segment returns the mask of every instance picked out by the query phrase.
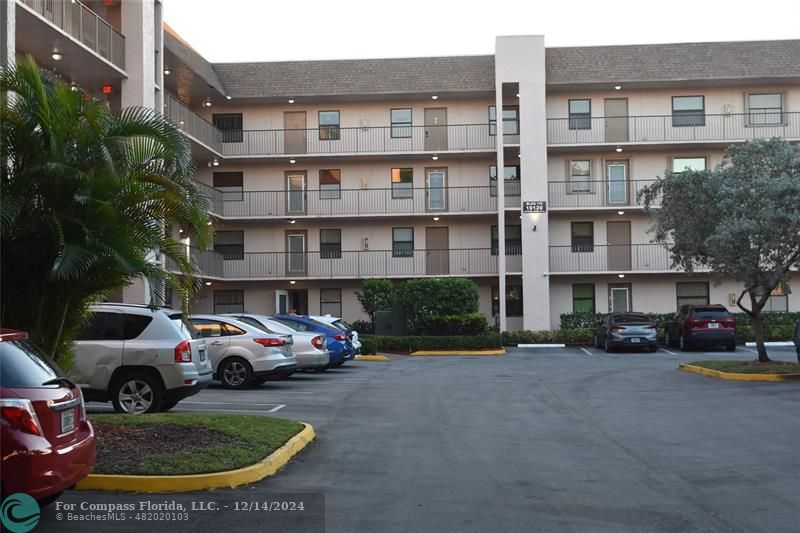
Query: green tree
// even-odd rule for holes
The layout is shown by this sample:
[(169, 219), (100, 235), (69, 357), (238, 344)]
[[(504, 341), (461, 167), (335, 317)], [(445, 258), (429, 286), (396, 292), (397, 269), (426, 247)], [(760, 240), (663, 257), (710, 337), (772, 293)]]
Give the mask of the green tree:
[(356, 296), (361, 304), (364, 311), (368, 316), (370, 321), (374, 326), (375, 313), (379, 311), (391, 309), (394, 297), (394, 285), (389, 279), (368, 279), (363, 281), (363, 291), (356, 291)]
[(475, 282), (467, 278), (436, 278), (432, 277), (408, 280), (398, 287), (396, 294), (397, 300), (404, 309), (407, 322), (411, 331), (417, 333), (426, 322), (433, 318), (455, 315), (464, 315), (479, 312), (479, 291)]
[(751, 319), (756, 340), (759, 361), (770, 361), (764, 343), (764, 331), (761, 313), (772, 291), (781, 284), (788, 285), (791, 272), (800, 266), (800, 148), (781, 139), (757, 140), (731, 146), (726, 150), (724, 161), (713, 170), (670, 172), (639, 194), (653, 218), (655, 239), (669, 248), (674, 264), (690, 272), (702, 268), (709, 268), (719, 278), (730, 277), (744, 284), (736, 303)]
[[(191, 150), (183, 133), (161, 115), (149, 109), (131, 108), (112, 113), (107, 104), (39, 69), (30, 56), (0, 74), (2, 161), (0, 219), (2, 290), (0, 297), (0, 316), (3, 326), (27, 330), (32, 339), (57, 358), (70, 353), (73, 338), (86, 319), (88, 306), (143, 276), (152, 281), (151, 287), (171, 286), (184, 302), (197, 290), (197, 281), (182, 244), (172, 238), (168, 228), (179, 227), (194, 234), (200, 247), (209, 241), (212, 233), (207, 213), (208, 202), (193, 183)], [(182, 274), (169, 273), (154, 260), (160, 252), (173, 261)]]

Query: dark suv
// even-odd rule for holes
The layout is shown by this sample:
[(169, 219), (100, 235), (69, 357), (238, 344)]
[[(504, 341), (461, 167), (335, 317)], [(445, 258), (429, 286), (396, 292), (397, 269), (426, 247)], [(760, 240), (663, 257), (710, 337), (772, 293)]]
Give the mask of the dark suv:
[(705, 346), (724, 345), (728, 351), (734, 351), (736, 343), (735, 319), (723, 305), (700, 305), (688, 304), (680, 307), (677, 313), (665, 325), (665, 337), (667, 346), (676, 346), (685, 351), (701, 345)]

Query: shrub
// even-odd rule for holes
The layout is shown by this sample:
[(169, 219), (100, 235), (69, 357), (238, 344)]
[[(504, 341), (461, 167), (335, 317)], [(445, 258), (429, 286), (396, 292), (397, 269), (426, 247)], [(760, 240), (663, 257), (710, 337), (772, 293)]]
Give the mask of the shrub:
[(357, 320), (351, 323), (352, 328), (361, 335), (374, 333), (374, 325), (372, 322), (364, 320)]
[(477, 350), (498, 348), (503, 346), (501, 334), (496, 333), (489, 333), (484, 335), (474, 336), (377, 336), (371, 335), (362, 337), (362, 352), (364, 342), (368, 341), (376, 343), (376, 350), (385, 351), (411, 352), (419, 350)]
[(397, 300), (404, 310), (410, 331), (414, 333), (420, 333), (422, 325), (425, 321), (435, 317), (469, 314), (478, 312), (479, 292), (475, 282), (466, 278), (434, 278), (410, 279), (401, 285), (395, 292)]
[(361, 354), (366, 355), (372, 355), (377, 353), (378, 349), (378, 344), (374, 338), (370, 338), (360, 337), (359, 341), (360, 340), (362, 344), (361, 349)]
[(393, 302), (395, 289), (393, 283), (387, 279), (368, 279), (363, 281), (363, 291), (356, 291), (355, 293), (357, 298), (361, 304), (364, 311), (369, 318), (371, 323), (374, 324), (375, 316), (375, 312), (386, 310), (391, 308)]
[(594, 328), (577, 328), (575, 329), (547, 330), (537, 331), (524, 330), (504, 333), (504, 342), (506, 345), (529, 344), (554, 343), (573, 344), (591, 344)]
[[(792, 339), (794, 330), (793, 325), (764, 325), (764, 341), (787, 341)], [(739, 325), (737, 321), (737, 328), (736, 333), (738, 342), (751, 342), (755, 341), (755, 337), (752, 326), (748, 325)]]
[[(562, 329), (593, 328), (606, 315), (599, 313), (567, 313), (560, 316)], [(790, 326), (795, 324), (800, 318), (800, 312), (765, 312), (761, 314), (764, 326), (774, 326), (783, 325)], [(648, 317), (655, 322), (659, 330), (663, 330), (665, 323), (673, 317), (675, 313), (647, 313)], [(737, 326), (737, 330), (742, 326), (751, 326), (750, 316), (742, 312), (731, 313), (736, 320)]]
[(423, 335), (445, 336), (450, 335), (480, 335), (484, 333), (488, 330), (488, 323), (486, 317), (480, 313), (471, 313), (462, 315), (450, 315), (430, 318), (423, 320), (419, 327), (419, 333)]

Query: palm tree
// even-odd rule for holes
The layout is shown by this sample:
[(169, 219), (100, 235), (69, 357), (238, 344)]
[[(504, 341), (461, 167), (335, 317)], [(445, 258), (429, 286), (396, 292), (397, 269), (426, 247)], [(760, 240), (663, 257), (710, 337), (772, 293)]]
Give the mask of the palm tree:
[[(179, 129), (160, 114), (145, 108), (130, 108), (112, 113), (107, 104), (39, 69), (30, 56), (0, 73), (0, 112), (1, 158), (0, 238), (3, 252), (0, 256), (0, 324), (28, 331), (32, 339), (67, 366), (72, 341), (87, 317), (87, 307), (141, 277), (151, 280), (150, 287), (170, 286), (185, 303), (198, 289), (197, 273), (185, 253), (185, 248), (168, 229), (178, 227), (197, 235), (197, 245), (204, 246), (213, 234), (207, 214), (208, 201), (194, 184), (190, 145)], [(154, 261), (160, 252), (177, 265), (179, 274), (168, 271)]]

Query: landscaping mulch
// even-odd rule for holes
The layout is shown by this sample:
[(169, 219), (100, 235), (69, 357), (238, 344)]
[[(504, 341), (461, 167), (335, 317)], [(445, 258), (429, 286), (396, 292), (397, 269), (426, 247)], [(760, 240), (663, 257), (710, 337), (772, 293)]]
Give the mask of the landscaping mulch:
[(147, 458), (169, 451), (180, 450), (188, 455), (212, 446), (239, 444), (244, 442), (216, 430), (203, 427), (165, 423), (166, 424), (142, 424), (134, 425), (93, 422), (96, 435), (96, 446), (97, 454), (95, 472), (126, 472)]

